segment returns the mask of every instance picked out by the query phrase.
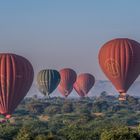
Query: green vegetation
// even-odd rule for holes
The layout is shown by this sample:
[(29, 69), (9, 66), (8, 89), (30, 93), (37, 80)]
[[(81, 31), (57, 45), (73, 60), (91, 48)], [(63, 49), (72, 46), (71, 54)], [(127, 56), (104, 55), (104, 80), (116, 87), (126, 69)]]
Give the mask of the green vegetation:
[(139, 140), (140, 138), (140, 124), (139, 126), (140, 118), (140, 99), (129, 96), (127, 97), (127, 101), (123, 102), (119, 102), (116, 97), (107, 95), (107, 93), (103, 92), (100, 97), (72, 99), (65, 99), (58, 97), (48, 99), (28, 98), (24, 99), (15, 112), (12, 118), (6, 122), (0, 124), (0, 140)]

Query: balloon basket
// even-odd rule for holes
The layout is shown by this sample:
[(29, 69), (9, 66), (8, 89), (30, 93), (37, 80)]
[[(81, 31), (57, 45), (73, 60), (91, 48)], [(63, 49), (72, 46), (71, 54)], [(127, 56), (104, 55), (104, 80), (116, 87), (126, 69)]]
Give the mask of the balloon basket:
[(126, 101), (126, 93), (120, 93), (119, 97), (119, 101)]

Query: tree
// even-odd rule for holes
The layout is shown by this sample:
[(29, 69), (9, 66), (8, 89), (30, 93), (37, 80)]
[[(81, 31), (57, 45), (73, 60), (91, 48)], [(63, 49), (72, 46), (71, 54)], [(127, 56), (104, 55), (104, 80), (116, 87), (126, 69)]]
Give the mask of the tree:
[(103, 98), (107, 96), (109, 94), (105, 91), (103, 91), (102, 93), (101, 91), (100, 97)]
[(15, 140), (31, 140), (33, 137), (31, 131), (32, 130), (28, 127), (22, 127), (19, 132)]
[(125, 127), (121, 127), (113, 128), (109, 130), (104, 130), (104, 132), (102, 132), (101, 136), (101, 140), (138, 140), (138, 133), (135, 132), (126, 126)]
[(61, 113), (61, 108), (58, 106), (51, 105), (51, 106), (45, 108), (44, 112), (47, 114), (52, 115)]
[(13, 136), (14, 138), (17, 133), (18, 129), (18, 128), (12, 125), (5, 123), (7, 124), (0, 124), (0, 137), (1, 139), (12, 140)]
[(93, 106), (93, 112), (100, 112), (107, 111), (109, 107), (109, 105), (107, 101), (98, 101), (94, 103)]
[(94, 131), (90, 129), (87, 129), (83, 127), (75, 125), (71, 125), (71, 126), (66, 127), (62, 129), (59, 131), (62, 136), (67, 140), (99, 140), (99, 136), (96, 132), (95, 134)]
[(43, 134), (41, 134), (37, 136), (36, 135), (35, 140), (47, 140), (47, 136)]
[(62, 107), (62, 112), (65, 113), (69, 113), (73, 112), (73, 107), (72, 103), (66, 102), (65, 101)]
[(127, 103), (133, 105), (137, 105), (138, 103), (138, 99), (132, 96), (128, 95), (127, 96)]
[(28, 109), (31, 113), (36, 114), (40, 114), (44, 112), (44, 106), (41, 104), (37, 104), (33, 103), (28, 105)]

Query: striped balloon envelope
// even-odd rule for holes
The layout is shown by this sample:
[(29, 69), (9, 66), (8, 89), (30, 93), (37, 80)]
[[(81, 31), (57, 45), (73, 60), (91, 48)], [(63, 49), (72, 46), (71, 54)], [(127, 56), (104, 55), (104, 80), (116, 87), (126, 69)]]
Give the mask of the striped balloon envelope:
[(77, 75), (75, 71), (73, 69), (69, 68), (63, 68), (65, 69), (61, 69), (59, 72), (61, 77), (60, 85), (59, 83), (58, 89), (63, 96), (66, 97), (71, 93), (73, 89), (73, 85), (76, 80)]
[(0, 54), (0, 113), (6, 116), (6, 118), (10, 118), (11, 114), (13, 113), (15, 109), (21, 101), (26, 95), (31, 86), (33, 80), (34, 74), (33, 68), (30, 62), (25, 58), (16, 54), (4, 53), (5, 54)]
[(39, 91), (43, 94), (43, 95), (48, 96), (56, 89), (60, 81), (60, 75), (58, 71), (57, 70), (49, 69), (45, 69), (43, 70), (42, 70), (38, 73), (37, 78), (37, 82)]
[(120, 96), (119, 100), (126, 100), (126, 93), (132, 84), (137, 78), (140, 73), (140, 44), (137, 42), (131, 39), (125, 38), (117, 38), (119, 39), (114, 39), (104, 44), (99, 53), (99, 63), (101, 67), (101, 68), (107, 77), (112, 83), (116, 88), (120, 94)]
[(94, 76), (88, 73), (83, 73), (79, 75), (78, 76), (75, 83), (74, 84), (74, 88), (78, 94), (79, 96), (83, 97), (87, 95), (93, 86), (95, 82), (95, 80)]

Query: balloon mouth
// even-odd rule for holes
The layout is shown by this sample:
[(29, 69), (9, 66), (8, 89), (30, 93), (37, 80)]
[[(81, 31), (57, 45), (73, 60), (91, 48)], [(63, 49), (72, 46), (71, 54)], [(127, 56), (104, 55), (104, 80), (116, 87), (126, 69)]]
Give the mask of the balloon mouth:
[(120, 92), (119, 99), (119, 101), (126, 101), (126, 93), (124, 92)]
[(65, 96), (66, 98), (69, 94), (70, 93), (66, 90), (64, 94), (65, 94)]
[(69, 97), (67, 96), (69, 95), (64, 95), (65, 98)]

